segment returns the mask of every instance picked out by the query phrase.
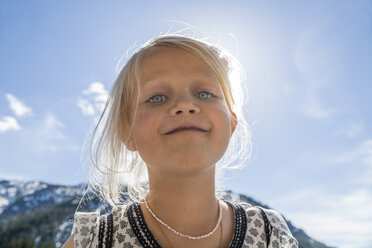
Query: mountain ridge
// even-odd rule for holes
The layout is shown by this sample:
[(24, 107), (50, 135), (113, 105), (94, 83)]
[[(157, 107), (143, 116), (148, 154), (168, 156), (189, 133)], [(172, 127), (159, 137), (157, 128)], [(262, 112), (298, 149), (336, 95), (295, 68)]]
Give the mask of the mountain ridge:
[[(83, 203), (80, 207), (79, 211), (98, 211), (102, 213), (109, 212), (111, 208), (107, 204), (103, 204), (95, 193), (89, 190), (83, 195), (88, 186), (84, 183), (70, 186), (51, 184), (39, 181), (0, 180), (0, 241), (1, 247), (60, 247), (70, 235), (73, 223), (73, 215), (76, 210), (79, 203)], [(299, 242), (301, 248), (329, 248), (324, 244), (319, 242), (307, 235), (305, 231), (296, 227), (283, 216), (287, 223), (293, 235)], [(233, 202), (245, 202), (266, 208), (270, 207), (257, 201), (250, 197), (227, 190), (221, 193), (222, 198)], [(86, 202), (84, 199), (90, 199)]]

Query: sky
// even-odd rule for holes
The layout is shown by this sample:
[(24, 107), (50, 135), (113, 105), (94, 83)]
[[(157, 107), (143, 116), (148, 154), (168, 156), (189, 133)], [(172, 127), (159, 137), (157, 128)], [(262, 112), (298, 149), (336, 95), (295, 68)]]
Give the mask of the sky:
[(20, 1), (0, 1), (0, 179), (40, 180), (51, 183), (71, 185), (87, 181), (87, 169), (82, 148), (116, 78), (119, 60), (128, 50), (145, 42), (152, 37), (169, 32), (175, 32), (190, 26), (197, 27), (210, 42), (222, 46), (240, 60), (246, 72), (246, 79), (243, 83), (249, 92), (244, 112), (251, 127), (253, 140), (253, 157), (244, 169), (229, 172), (223, 187), (249, 196), (279, 211), (296, 226), (304, 229), (310, 236), (331, 246), (360, 248), (372, 247), (372, 137), (371, 129), (372, 57), (372, 1), (210, 1), (96, 1), (18, 0)]

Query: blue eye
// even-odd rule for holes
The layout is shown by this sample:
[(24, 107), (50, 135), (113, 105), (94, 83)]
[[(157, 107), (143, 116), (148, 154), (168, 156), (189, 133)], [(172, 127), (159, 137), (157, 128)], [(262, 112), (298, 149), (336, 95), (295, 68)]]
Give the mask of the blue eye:
[(206, 91), (200, 91), (202, 92), (198, 92), (197, 95), (200, 99), (208, 99), (214, 96), (214, 95)]
[(161, 95), (156, 95), (152, 97), (148, 100), (148, 102), (153, 103), (160, 103), (165, 101), (166, 97), (167, 96)]

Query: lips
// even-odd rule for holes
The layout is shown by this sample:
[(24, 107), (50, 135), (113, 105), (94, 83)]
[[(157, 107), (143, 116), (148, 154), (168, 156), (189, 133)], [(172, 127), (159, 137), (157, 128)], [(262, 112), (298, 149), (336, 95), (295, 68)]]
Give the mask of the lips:
[(176, 132), (188, 130), (199, 131), (203, 132), (207, 132), (207, 131), (198, 127), (192, 126), (186, 126), (184, 127), (179, 127), (174, 129), (169, 132), (166, 133), (166, 135), (168, 135)]

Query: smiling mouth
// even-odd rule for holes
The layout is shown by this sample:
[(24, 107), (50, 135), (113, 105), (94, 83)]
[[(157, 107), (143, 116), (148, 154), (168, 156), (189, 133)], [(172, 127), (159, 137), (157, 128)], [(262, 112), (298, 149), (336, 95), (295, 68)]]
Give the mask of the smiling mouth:
[(171, 131), (165, 134), (167, 134), (167, 135), (171, 134), (178, 133), (186, 131), (201, 132), (206, 132), (206, 131), (195, 127), (191, 127), (189, 128), (179, 128)]

